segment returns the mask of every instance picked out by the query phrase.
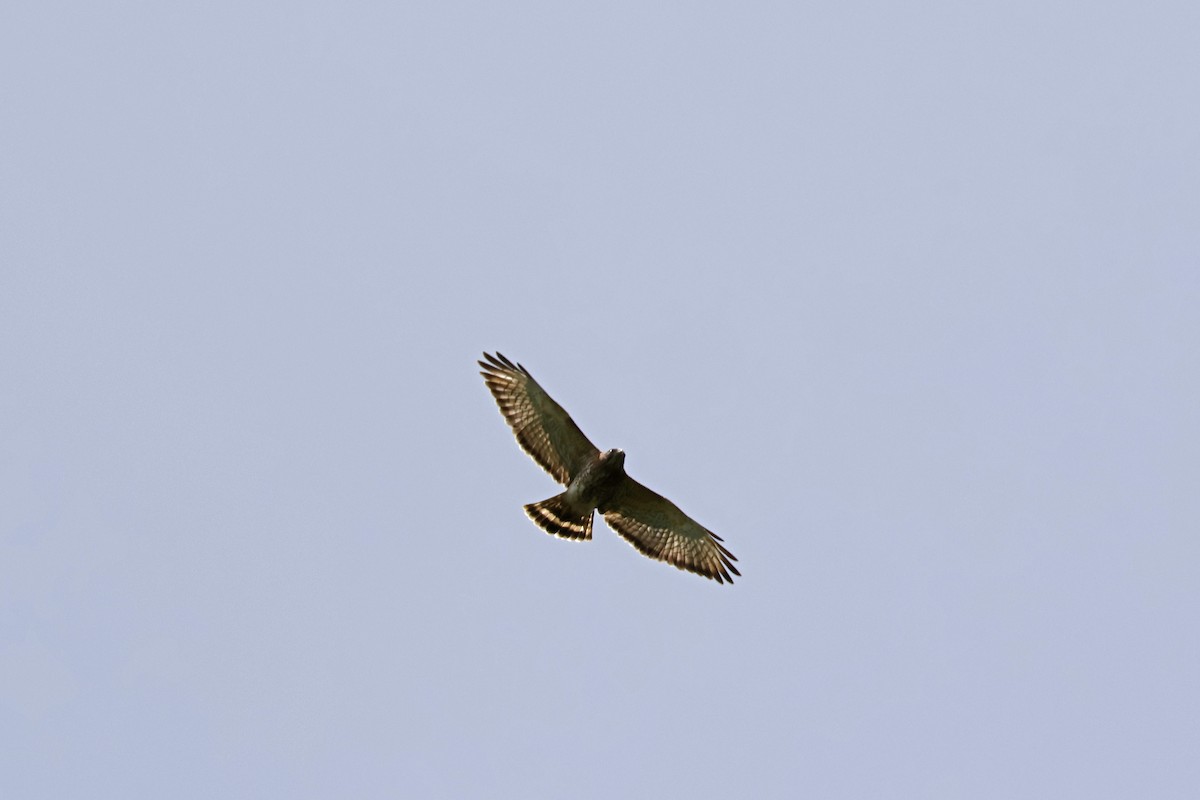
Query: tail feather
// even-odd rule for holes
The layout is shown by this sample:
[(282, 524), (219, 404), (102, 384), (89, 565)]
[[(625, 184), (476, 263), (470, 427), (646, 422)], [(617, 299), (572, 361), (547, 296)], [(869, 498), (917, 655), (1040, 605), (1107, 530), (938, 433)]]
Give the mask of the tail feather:
[(581, 514), (580, 510), (568, 504), (565, 492), (540, 502), (525, 505), (524, 510), (531, 520), (546, 532), (559, 537), (575, 540), (590, 540), (592, 536), (593, 508), (589, 508)]

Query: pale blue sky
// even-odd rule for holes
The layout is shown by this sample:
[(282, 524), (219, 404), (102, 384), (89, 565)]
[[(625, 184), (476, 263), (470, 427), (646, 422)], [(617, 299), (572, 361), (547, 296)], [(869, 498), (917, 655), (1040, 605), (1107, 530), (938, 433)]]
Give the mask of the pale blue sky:
[[(24, 2), (0, 14), (0, 786), (4, 798), (435, 797), (1194, 798), (1200, 787), (1200, 423), (1200, 14), (1195, 3), (267, 3)], [(599, 446), (625, 448), (627, 469), (725, 538), (745, 576), (728, 588), (644, 559), (601, 524), (589, 545), (551, 539), (520, 513), (556, 487), (516, 446), (473, 364), (485, 348), (522, 360)]]

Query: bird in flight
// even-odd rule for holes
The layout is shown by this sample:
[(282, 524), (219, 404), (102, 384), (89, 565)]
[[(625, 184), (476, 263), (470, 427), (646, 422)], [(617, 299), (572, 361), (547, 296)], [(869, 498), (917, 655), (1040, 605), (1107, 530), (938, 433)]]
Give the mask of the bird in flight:
[(499, 354), (485, 354), (481, 374), (522, 449), (557, 481), (568, 488), (547, 500), (523, 506), (533, 522), (552, 535), (574, 540), (591, 540), (593, 512), (598, 510), (610, 527), (644, 555), (722, 583), (733, 583), (731, 575), (741, 575), (732, 562), (738, 560), (722, 545), (722, 539), (686, 515), (673, 503), (629, 477), (624, 470), (624, 452), (615, 448), (602, 453), (582, 432), (567, 413), (542, 388), (524, 367)]

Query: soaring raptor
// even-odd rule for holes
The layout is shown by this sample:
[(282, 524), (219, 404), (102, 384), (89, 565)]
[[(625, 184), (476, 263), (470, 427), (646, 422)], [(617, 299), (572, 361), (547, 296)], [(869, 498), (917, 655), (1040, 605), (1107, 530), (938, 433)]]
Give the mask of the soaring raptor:
[(484, 353), (482, 376), (523, 450), (567, 490), (548, 499), (523, 506), (533, 522), (550, 534), (573, 540), (591, 540), (593, 511), (597, 509), (612, 528), (644, 555), (723, 583), (740, 574), (733, 564), (736, 559), (721, 543), (722, 539), (693, 520), (668, 500), (635, 481), (624, 472), (624, 452), (616, 448), (602, 453), (581, 431), (566, 412), (540, 386), (523, 366), (501, 355)]

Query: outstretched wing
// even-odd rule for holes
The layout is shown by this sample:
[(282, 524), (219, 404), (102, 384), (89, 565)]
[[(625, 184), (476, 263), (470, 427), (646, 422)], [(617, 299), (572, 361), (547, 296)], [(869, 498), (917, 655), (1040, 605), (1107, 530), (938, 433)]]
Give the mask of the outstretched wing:
[(731, 575), (741, 575), (732, 562), (737, 560), (721, 543), (721, 538), (706, 529), (685, 514), (670, 501), (626, 476), (610, 501), (599, 509), (609, 526), (643, 554), (722, 583), (733, 582)]
[(580, 430), (569, 416), (538, 384), (524, 367), (499, 354), (483, 353), (486, 361), (479, 361), (485, 381), (523, 450), (560, 483), (567, 486), (583, 465), (598, 455), (599, 451)]

